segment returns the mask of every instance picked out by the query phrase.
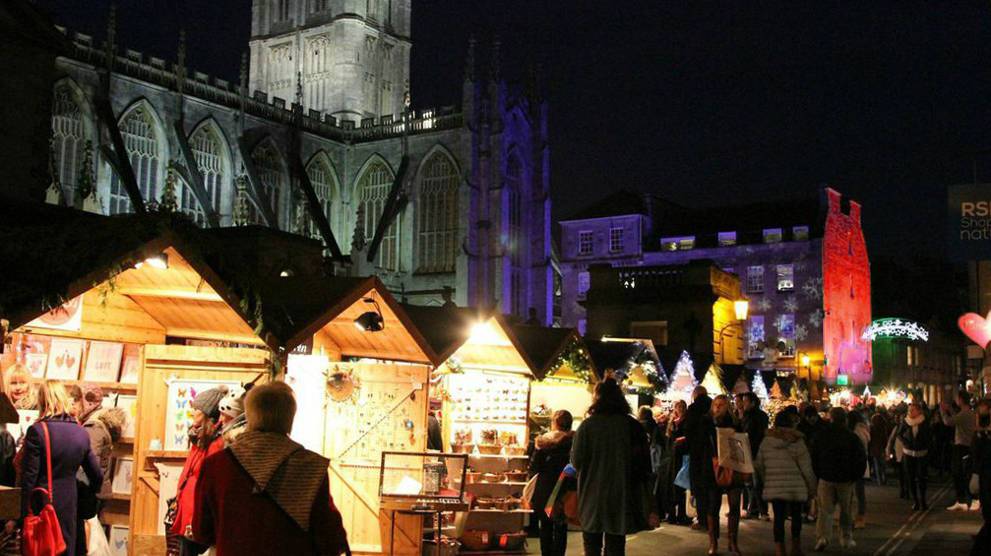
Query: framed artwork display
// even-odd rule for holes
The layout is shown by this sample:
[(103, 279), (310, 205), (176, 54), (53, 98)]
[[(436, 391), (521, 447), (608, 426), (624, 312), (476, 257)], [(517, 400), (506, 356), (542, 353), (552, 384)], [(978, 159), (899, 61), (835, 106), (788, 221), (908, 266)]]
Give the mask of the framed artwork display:
[(24, 355), (25, 365), (29, 370), (33, 378), (38, 379), (44, 378), (48, 362), (48, 353), (28, 353)]
[(124, 344), (123, 349), (123, 360), (119, 382), (125, 384), (137, 384), (139, 375), (141, 355), (141, 346), (136, 344)]
[(113, 525), (110, 528), (110, 535), (108, 540), (110, 547), (110, 554), (114, 556), (128, 556), (129, 532), (129, 526)]
[(83, 351), (83, 341), (74, 339), (52, 338), (46, 370), (46, 378), (54, 380), (78, 380)]
[(123, 353), (123, 344), (112, 342), (90, 341), (82, 380), (93, 382), (103, 382), (108, 383), (117, 382)]
[(132, 457), (122, 457), (117, 459), (111, 485), (112, 493), (122, 495), (130, 495), (132, 491), (133, 481), (133, 470), (134, 462)]
[(83, 309), (83, 297), (79, 296), (66, 302), (60, 306), (31, 321), (24, 326), (27, 328), (44, 328), (77, 332), (81, 330), (81, 325)]
[(164, 441), (164, 451), (183, 451), (189, 449), (189, 429), (193, 421), (193, 411), (191, 403), (198, 393), (224, 384), (229, 388), (234, 388), (241, 385), (236, 381), (176, 379), (169, 383), (166, 413)]
[(123, 409), (127, 417), (121, 433), (122, 438), (134, 438), (136, 434), (137, 402), (137, 396), (128, 394), (117, 394), (116, 407)]

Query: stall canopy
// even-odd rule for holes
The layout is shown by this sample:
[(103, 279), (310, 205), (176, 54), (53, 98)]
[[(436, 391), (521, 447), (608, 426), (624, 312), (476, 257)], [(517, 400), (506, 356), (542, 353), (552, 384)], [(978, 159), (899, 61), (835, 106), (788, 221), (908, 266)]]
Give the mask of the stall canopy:
[(651, 340), (645, 339), (624, 339), (611, 338), (600, 340), (590, 340), (586, 342), (589, 350), (597, 378), (601, 379), (606, 372), (614, 372), (625, 375), (639, 364), (646, 360), (652, 361), (661, 374), (663, 371), (656, 351)]
[(414, 326), (423, 332), (428, 343), (436, 354), (439, 364), (455, 358), (460, 366), (525, 373), (533, 376), (538, 366), (531, 359), (511, 326), (502, 315), (466, 308), (404, 305), (403, 309), (407, 312)]
[[(300, 251), (313, 250), (312, 241), (254, 228), (203, 231), (175, 215), (159, 215), (106, 217), (53, 206), (12, 201), (0, 207), (0, 260), (4, 261), (3, 286), (0, 290), (0, 318), (8, 320), (12, 331), (76, 296), (83, 296), (83, 319), (90, 338), (141, 343), (164, 343), (166, 337), (190, 338), (268, 347), (277, 352), (291, 349), (310, 340), (336, 356), (368, 357), (437, 364), (437, 356), (378, 278), (347, 278), (322, 276), (304, 256), (267, 266), (258, 259), (266, 254), (265, 244), (285, 252), (286, 241), (302, 243)], [(380, 332), (359, 331), (353, 321), (369, 310), (381, 314), (385, 326)]]
[(533, 372), (537, 380), (542, 380), (550, 373), (554, 373), (557, 369), (560, 357), (570, 350), (584, 350), (587, 354), (587, 347), (575, 328), (557, 328), (527, 325), (514, 325), (512, 329), (517, 339), (527, 355), (535, 366)]

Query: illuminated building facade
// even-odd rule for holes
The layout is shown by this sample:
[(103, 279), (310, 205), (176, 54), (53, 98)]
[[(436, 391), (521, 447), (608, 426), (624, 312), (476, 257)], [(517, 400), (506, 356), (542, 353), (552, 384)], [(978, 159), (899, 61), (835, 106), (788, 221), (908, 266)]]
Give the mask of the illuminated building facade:
[[(837, 191), (825, 187), (816, 198), (701, 209), (682, 208), (667, 200), (628, 191), (617, 192), (561, 223), (562, 322), (591, 334), (598, 328), (586, 307), (591, 286), (591, 267), (600, 264), (631, 270), (646, 267), (682, 265), (700, 259), (713, 261), (720, 268), (739, 277), (741, 296), (749, 300), (749, 318), (732, 331), (745, 337), (745, 362), (748, 367), (792, 373), (798, 377), (836, 381), (839, 374), (846, 374), (851, 384), (870, 381), (870, 345), (860, 337), (871, 321), (869, 260), (860, 224), (860, 205), (852, 201), (845, 202)], [(840, 291), (838, 284), (853, 285)], [(682, 325), (668, 320), (669, 327)], [(685, 349), (671, 345), (670, 350)]]

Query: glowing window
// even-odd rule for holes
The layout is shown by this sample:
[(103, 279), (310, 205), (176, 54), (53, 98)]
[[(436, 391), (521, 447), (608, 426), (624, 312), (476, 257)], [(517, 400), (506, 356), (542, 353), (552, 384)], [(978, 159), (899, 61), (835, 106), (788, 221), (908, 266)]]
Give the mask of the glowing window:
[[(221, 141), (215, 130), (207, 126), (203, 126), (192, 135), (189, 140), (189, 145), (203, 180), (203, 184), (211, 204), (211, 209), (217, 212), (220, 208), (222, 188), (226, 178), (225, 174), (226, 162), (224, 158)], [(182, 189), (178, 196), (181, 210), (191, 216), (198, 225), (203, 226), (207, 224), (206, 213), (189, 186), (183, 183)]]
[(749, 266), (747, 269), (747, 290), (751, 293), (762, 293), (764, 290), (764, 266)]
[(809, 239), (809, 226), (796, 226), (792, 228), (792, 232), (793, 240), (798, 241), (803, 241)]
[(621, 253), (624, 249), (624, 229), (621, 227), (614, 227), (610, 229), (609, 242), (609, 249), (611, 253)]
[[(260, 184), (263, 202), (268, 202), (276, 221), (273, 225), (278, 225), (280, 210), (280, 197), (285, 189), (286, 177), (281, 157), (272, 141), (266, 141), (255, 148), (251, 155)], [(263, 224), (261, 213), (249, 204), (249, 223)]]
[[(126, 114), (119, 126), (127, 154), (142, 197), (146, 201), (157, 200), (157, 185), (160, 179), (161, 160), (162, 155), (154, 120), (145, 105), (139, 105)], [(129, 196), (119, 178), (114, 171), (111, 175), (110, 192), (110, 214), (130, 213), (133, 209)]]
[(792, 291), (794, 290), (794, 266), (791, 264), (786, 264), (784, 265), (776, 265), (776, 275), (777, 291), (781, 292)]
[(453, 161), (445, 154), (436, 152), (424, 164), (417, 207), (418, 227), (417, 244), (418, 272), (454, 272), (458, 247), (457, 241), (458, 221), (458, 189), (459, 177)]
[(763, 230), (763, 239), (764, 243), (778, 243), (782, 241), (782, 228), (770, 228)]
[(54, 158), (54, 167), (61, 184), (69, 190), (74, 191), (80, 175), (84, 153), (85, 139), (84, 125), (81, 110), (73, 95), (71, 88), (65, 83), (55, 89), (52, 107), (52, 154)]
[(748, 358), (758, 358), (763, 356), (763, 345), (765, 338), (764, 317), (761, 315), (753, 315), (749, 317), (748, 330)]
[[(322, 212), (333, 230), (335, 223), (333, 216), (333, 205), (335, 201), (336, 181), (334, 172), (324, 154), (315, 158), (307, 167), (307, 175), (313, 188)], [(314, 238), (321, 239), (320, 234), (314, 222), (309, 222), (307, 233)]]
[(737, 235), (735, 231), (729, 232), (719, 232), (717, 238), (719, 246), (731, 246), (736, 245), (737, 241)]
[[(358, 182), (357, 191), (358, 207), (362, 218), (361, 224), (366, 240), (370, 241), (374, 238), (377, 226), (382, 216), (391, 188), (394, 177), (392, 173), (385, 164), (380, 161), (375, 161), (368, 166)], [(379, 246), (378, 259), (378, 266), (387, 270), (400, 270), (399, 253), (399, 217), (398, 215), (387, 229)]]
[(577, 287), (578, 295), (579, 299), (583, 299), (586, 297), (587, 293), (590, 288), (590, 275), (588, 271), (582, 271), (578, 273)]

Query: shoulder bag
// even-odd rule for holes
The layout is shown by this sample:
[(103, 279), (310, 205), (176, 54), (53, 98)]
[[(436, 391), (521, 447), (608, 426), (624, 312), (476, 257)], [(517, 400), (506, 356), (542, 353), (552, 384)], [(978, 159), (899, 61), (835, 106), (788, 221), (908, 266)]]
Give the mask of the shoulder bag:
[(34, 515), (29, 502), (28, 507), (28, 514), (23, 521), (22, 548), (24, 556), (56, 556), (66, 551), (66, 544), (64, 540), (56, 512), (52, 504), (52, 470), (50, 434), (46, 423), (42, 421), (41, 426), (44, 432), (48, 486), (47, 490), (40, 487), (34, 488), (30, 495), (41, 492), (47, 498), (47, 502), (38, 515)]

